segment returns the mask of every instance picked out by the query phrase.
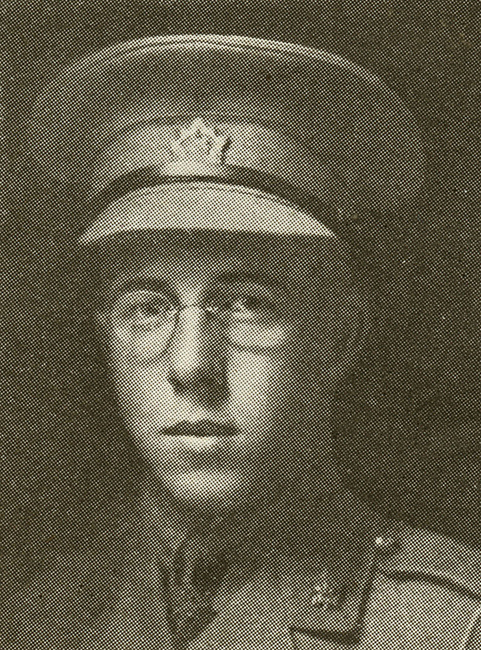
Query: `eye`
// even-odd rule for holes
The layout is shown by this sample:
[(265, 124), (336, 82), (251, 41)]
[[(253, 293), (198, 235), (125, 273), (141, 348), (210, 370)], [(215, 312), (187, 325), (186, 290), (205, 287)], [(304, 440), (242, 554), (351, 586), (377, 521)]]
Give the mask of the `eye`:
[(232, 312), (239, 313), (258, 313), (262, 311), (269, 311), (274, 309), (274, 306), (270, 301), (263, 297), (252, 295), (245, 295), (233, 299), (229, 304), (229, 308)]
[(142, 332), (143, 331), (149, 331), (161, 327), (171, 320), (174, 316), (176, 307), (172, 297), (162, 293), (148, 290), (138, 290), (125, 293), (117, 297), (112, 306), (110, 312), (113, 325), (119, 328)]
[(217, 290), (215, 295), (210, 298), (209, 306), (212, 311), (231, 318), (235, 320), (252, 321), (263, 321), (271, 318), (281, 311), (281, 299), (267, 287), (248, 284), (240, 284), (227, 287), (222, 287)]

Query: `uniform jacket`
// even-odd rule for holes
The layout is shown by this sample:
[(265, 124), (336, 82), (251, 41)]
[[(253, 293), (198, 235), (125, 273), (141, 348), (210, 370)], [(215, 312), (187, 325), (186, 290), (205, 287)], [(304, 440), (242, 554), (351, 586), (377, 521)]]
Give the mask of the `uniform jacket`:
[[(268, 556), (255, 572), (227, 593), (220, 589), (213, 604), (218, 615), (189, 646), (189, 650), (479, 650), (481, 646), (481, 553), (437, 534), (402, 525), (389, 537), (375, 538), (354, 562), (342, 558), (327, 567), (322, 557), (315, 554), (294, 558), (280, 555)], [(165, 606), (155, 567), (139, 550), (124, 559), (122, 570), (111, 569), (95, 554), (70, 555), (56, 560), (56, 565), (28, 588), (14, 598), (8, 611), (1, 647), (7, 650), (176, 650), (168, 630)]]

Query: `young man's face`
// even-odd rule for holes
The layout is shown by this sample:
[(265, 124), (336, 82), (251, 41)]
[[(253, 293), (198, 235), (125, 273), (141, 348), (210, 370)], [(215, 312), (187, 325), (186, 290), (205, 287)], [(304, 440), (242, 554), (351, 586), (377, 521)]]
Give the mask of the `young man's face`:
[(172, 498), (182, 506), (221, 511), (278, 498), (281, 490), (295, 490), (302, 484), (315, 482), (315, 489), (328, 493), (334, 471), (330, 446), (330, 420), (332, 400), (337, 381), (347, 365), (360, 313), (349, 273), (335, 241), (322, 241), (316, 244), (278, 238), (221, 235), (191, 238), (190, 243), (166, 236), (135, 254), (120, 256), (104, 275), (103, 302), (98, 317), (120, 406), (127, 427), (151, 472)]

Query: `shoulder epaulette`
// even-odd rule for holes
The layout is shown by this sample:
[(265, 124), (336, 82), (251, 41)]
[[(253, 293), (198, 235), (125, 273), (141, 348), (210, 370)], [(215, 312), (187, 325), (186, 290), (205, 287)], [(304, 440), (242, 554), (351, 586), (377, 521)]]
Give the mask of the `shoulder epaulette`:
[(481, 599), (481, 551), (464, 545), (449, 538), (426, 530), (410, 528), (406, 526), (400, 532), (395, 550), (382, 559), (379, 566), (380, 571), (394, 578), (404, 579), (423, 580), (456, 590), (460, 593), (473, 598)]

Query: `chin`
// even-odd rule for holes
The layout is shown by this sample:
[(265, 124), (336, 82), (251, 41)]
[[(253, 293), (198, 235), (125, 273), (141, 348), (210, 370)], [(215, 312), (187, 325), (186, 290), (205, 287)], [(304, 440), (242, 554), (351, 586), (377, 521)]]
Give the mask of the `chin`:
[(196, 509), (205, 512), (227, 512), (247, 507), (253, 500), (253, 490), (246, 479), (233, 472), (227, 472), (200, 470), (162, 477), (163, 484), (175, 502), (187, 509)]

